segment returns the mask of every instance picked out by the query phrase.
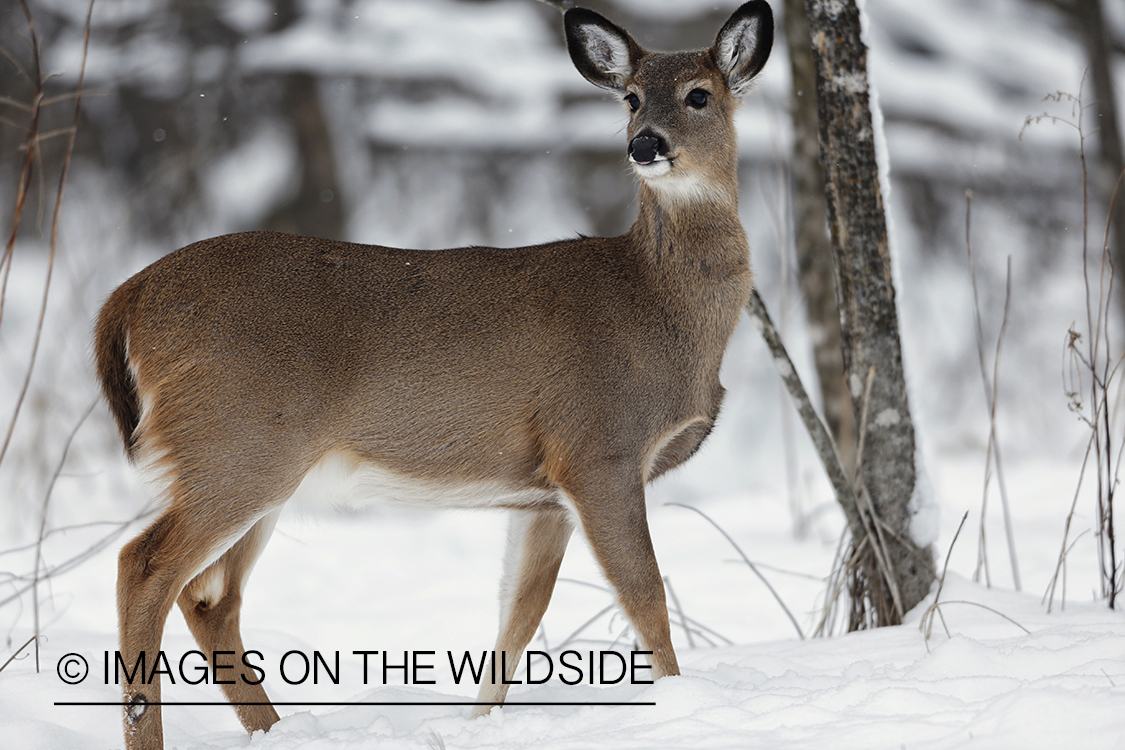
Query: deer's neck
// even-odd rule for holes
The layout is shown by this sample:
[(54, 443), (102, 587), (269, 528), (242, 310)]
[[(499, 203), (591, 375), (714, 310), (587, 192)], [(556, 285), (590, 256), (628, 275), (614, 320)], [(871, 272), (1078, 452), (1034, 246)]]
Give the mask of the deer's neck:
[(657, 191), (641, 180), (638, 190), (638, 217), (630, 233), (651, 265), (679, 275), (687, 271), (691, 277), (708, 276), (712, 274), (726, 275), (748, 267), (749, 260), (747, 240), (738, 215), (736, 189), (713, 190), (707, 193), (678, 193), (668, 190)]

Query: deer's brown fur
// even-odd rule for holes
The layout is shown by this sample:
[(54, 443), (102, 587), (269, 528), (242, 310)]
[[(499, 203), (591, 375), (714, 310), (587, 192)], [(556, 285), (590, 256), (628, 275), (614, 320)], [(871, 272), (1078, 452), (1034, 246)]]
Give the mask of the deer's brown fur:
[[(579, 525), (652, 660), (656, 675), (677, 675), (661, 579), (645, 519), (644, 484), (687, 459), (709, 433), (723, 397), (718, 373), (727, 344), (752, 286), (747, 244), (737, 211), (736, 152), (733, 119), (736, 97), (766, 62), (773, 22), (764, 2), (749, 2), (736, 12), (710, 50), (649, 55), (623, 31), (589, 10), (566, 14), (568, 42), (578, 70), (595, 84), (637, 101), (627, 130), (640, 180), (638, 220), (624, 236), (584, 237), (513, 249), (470, 247), (435, 252), (381, 247), (255, 231), (214, 238), (177, 250), (129, 279), (111, 295), (98, 318), (96, 339), (98, 375), (130, 457), (157, 475), (167, 504), (155, 523), (121, 550), (118, 595), (122, 657), (131, 665), (142, 651), (156, 655), (168, 610), (177, 601), (203, 651), (244, 651), (238, 626), (242, 587), (283, 506), (310, 471), (330, 465), (362, 473), (388, 495), (449, 505), (512, 507), (497, 647), (514, 666), (543, 617), (573, 525)], [(159, 685), (125, 685), (127, 747), (161, 747)], [(247, 730), (268, 729), (278, 718), (272, 706), (239, 707)], [(261, 685), (224, 686), (232, 702), (266, 702)], [(483, 685), (478, 714), (504, 701), (507, 685)], [(707, 92), (702, 108), (685, 103), (697, 89)]]

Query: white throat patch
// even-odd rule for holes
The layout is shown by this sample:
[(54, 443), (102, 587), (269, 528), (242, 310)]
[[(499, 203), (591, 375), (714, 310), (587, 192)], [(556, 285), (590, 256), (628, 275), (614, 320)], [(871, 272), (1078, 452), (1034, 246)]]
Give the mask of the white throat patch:
[(632, 164), (634, 171), (643, 180), (645, 185), (657, 192), (664, 201), (681, 205), (704, 202), (728, 200), (730, 196), (721, 188), (694, 175), (684, 175), (675, 173), (669, 160), (661, 160), (646, 165)]

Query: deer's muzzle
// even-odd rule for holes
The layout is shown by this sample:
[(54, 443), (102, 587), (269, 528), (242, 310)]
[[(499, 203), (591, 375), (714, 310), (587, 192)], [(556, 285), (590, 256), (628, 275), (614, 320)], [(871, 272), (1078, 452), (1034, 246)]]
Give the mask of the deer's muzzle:
[(635, 136), (629, 144), (628, 153), (631, 160), (639, 164), (648, 164), (665, 157), (668, 151), (667, 144), (663, 138), (650, 131), (646, 130)]

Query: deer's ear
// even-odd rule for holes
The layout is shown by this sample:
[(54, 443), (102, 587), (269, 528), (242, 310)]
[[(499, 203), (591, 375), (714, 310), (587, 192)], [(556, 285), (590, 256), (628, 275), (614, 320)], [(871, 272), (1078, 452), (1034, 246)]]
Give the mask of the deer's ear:
[(625, 89), (625, 82), (634, 71), (644, 51), (627, 32), (597, 13), (583, 8), (576, 8), (566, 11), (564, 21), (568, 50), (575, 67), (588, 81), (601, 88), (622, 94)]
[(739, 7), (717, 35), (712, 51), (716, 64), (727, 79), (728, 85), (733, 94), (738, 95), (746, 93), (768, 59), (772, 48), (774, 33), (774, 25), (772, 12), (768, 4), (762, 0), (753, 0)]

